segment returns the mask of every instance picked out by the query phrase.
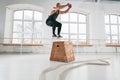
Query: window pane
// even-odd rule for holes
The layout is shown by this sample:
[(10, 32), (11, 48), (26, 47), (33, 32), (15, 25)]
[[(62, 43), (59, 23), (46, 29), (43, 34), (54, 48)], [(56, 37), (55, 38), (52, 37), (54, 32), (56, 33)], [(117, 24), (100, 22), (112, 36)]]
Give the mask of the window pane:
[(21, 39), (22, 38), (22, 34), (20, 33), (13, 33), (13, 38), (16, 39)]
[(13, 28), (13, 32), (22, 32), (22, 22), (20, 21), (14, 21)]
[(34, 34), (33, 39), (33, 43), (41, 43), (41, 41), (42, 35), (40, 34)]
[(119, 43), (120, 45), (120, 35), (118, 41)]
[(86, 16), (81, 14), (79, 14), (79, 22), (86, 22)]
[(106, 38), (106, 43), (111, 43), (110, 40), (110, 35), (107, 35)]
[(37, 44), (41, 43), (41, 40), (39, 39), (33, 39), (33, 44)]
[(68, 34), (62, 34), (63, 38), (68, 39), (69, 39)]
[(119, 36), (120, 34), (120, 25), (119, 27)]
[(77, 14), (75, 13), (70, 13), (70, 22), (77, 22)]
[(22, 34), (20, 33), (13, 33), (13, 38), (12, 43), (21, 43), (22, 41)]
[(68, 29), (69, 31), (68, 27), (68, 23), (63, 23), (62, 25), (62, 29), (61, 33), (68, 33)]
[(15, 11), (14, 14), (14, 19), (22, 19), (23, 17), (23, 11)]
[(111, 23), (116, 24), (117, 24), (117, 16), (115, 15), (110, 15), (110, 19)]
[(24, 33), (32, 33), (33, 29), (32, 26), (32, 22), (24, 22)]
[(33, 15), (33, 11), (29, 10), (25, 10), (24, 13), (24, 19), (27, 20), (32, 20)]
[(13, 38), (12, 43), (22, 43), (22, 39), (14, 39)]
[(76, 40), (72, 40), (70, 41), (74, 44), (77, 44), (79, 42)]
[(34, 32), (37, 33), (41, 33), (42, 29), (41, 28), (42, 23), (40, 22), (35, 22), (34, 27)]
[(24, 34), (24, 42), (22, 43), (31, 43), (32, 38), (32, 34)]
[(86, 35), (79, 35), (80, 42), (86, 42)]
[(24, 34), (24, 39), (26, 38), (30, 39), (29, 38), (31, 39), (32, 38), (32, 34)]
[(118, 32), (117, 25), (111, 25), (111, 34), (118, 34)]
[(118, 22), (120, 25), (120, 16), (118, 16)]
[(79, 33), (82, 34), (80, 33), (85, 34), (86, 34), (86, 24), (79, 24)]
[(107, 23), (108, 25), (109, 21), (109, 15), (105, 15), (105, 23)]
[(77, 39), (77, 35), (71, 35), (70, 38), (73, 39)]
[(33, 38), (41, 38), (43, 36), (40, 34), (34, 34)]
[(42, 20), (42, 13), (37, 11), (35, 11), (34, 14), (34, 20)]
[(70, 33), (77, 33), (78, 31), (77, 32), (78, 28), (77, 30), (77, 24), (70, 24)]
[(33, 39), (33, 43), (41, 43), (41, 41), (42, 35), (40, 34), (34, 34)]
[(61, 21), (68, 21), (68, 13), (66, 14), (61, 15)]
[(112, 36), (112, 43), (118, 43), (118, 37), (116, 36)]
[(12, 39), (12, 43), (20, 43), (23, 42), (19, 39)]
[(110, 34), (110, 29), (109, 25), (105, 25), (105, 32), (106, 34)]

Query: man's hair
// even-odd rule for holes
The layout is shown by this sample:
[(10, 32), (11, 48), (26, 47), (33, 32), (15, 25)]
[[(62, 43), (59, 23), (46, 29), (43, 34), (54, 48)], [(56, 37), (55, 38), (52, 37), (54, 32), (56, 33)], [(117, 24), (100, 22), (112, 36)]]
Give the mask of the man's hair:
[(56, 3), (56, 7), (60, 5), (60, 3)]

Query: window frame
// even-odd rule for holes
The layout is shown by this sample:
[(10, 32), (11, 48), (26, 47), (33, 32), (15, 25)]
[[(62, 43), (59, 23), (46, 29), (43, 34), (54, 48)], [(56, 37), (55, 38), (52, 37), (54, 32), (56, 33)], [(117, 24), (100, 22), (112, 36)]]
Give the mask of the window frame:
[[(13, 21), (12, 22), (13, 26), (11, 27), (14, 27), (14, 21), (20, 21), (22, 24), (22, 32), (14, 32), (13, 28), (12, 30), (12, 34), (17, 33), (21, 33), (22, 35), (21, 39), (21, 43), (24, 43), (24, 40), (29, 39), (30, 39), (30, 38), (24, 38), (24, 35), (27, 34), (31, 34), (31, 43), (30, 44), (32, 43), (33, 45), (34, 41), (34, 36), (35, 34), (39, 34), (40, 35), (41, 34), (41, 38), (35, 38), (37, 39), (41, 39), (40, 41), (40, 43), (42, 39), (41, 40), (42, 37), (42, 33), (39, 33), (34, 32), (34, 30), (31, 32), (33, 33), (25, 33), (24, 30), (24, 23), (27, 22), (31, 22), (33, 24), (31, 25), (32, 29), (36, 28), (35, 27), (35, 22), (40, 22), (42, 25), (42, 20), (34, 20), (34, 16), (35, 12), (39, 12), (42, 13), (42, 12), (30, 9), (22, 9), (18, 10), (15, 10), (13, 13)], [(24, 19), (24, 15), (26, 10), (31, 11), (32, 11), (32, 19), (30, 20), (26, 20)], [(22, 18), (23, 19), (14, 19), (14, 13), (17, 11), (22, 11), (22, 15), (23, 13)], [(13, 40), (14, 39), (16, 38), (13, 38), (13, 34), (12, 36), (12, 43), (14, 43)], [(43, 13), (42, 16), (43, 18)], [(42, 31), (41, 30), (41, 32), (42, 32)]]
[[(7, 43), (14, 44), (12, 43), (12, 39), (13, 35), (12, 37), (13, 27), (13, 23), (12, 25), (13, 21), (13, 17), (14, 13), (13, 15), (14, 11), (26, 9), (24, 10), (28, 9), (26, 10), (30, 9), (29, 10), (39, 11), (37, 12), (42, 12), (43, 14), (44, 8), (36, 5), (28, 4), (13, 4), (11, 5), (6, 6), (6, 14), (5, 23), (4, 34), (4, 38), (3, 43)], [(42, 35), (40, 45), (43, 41), (42, 42), (43, 34), (40, 35)], [(43, 25), (43, 19), (42, 21), (42, 25), (41, 26)], [(40, 31), (43, 33), (43, 30)], [(21, 44), (23, 44), (22, 42)], [(42, 16), (43, 16), (43, 15), (42, 14)], [(39, 40), (40, 40), (40, 39), (39, 38)]]
[[(61, 21), (62, 24), (66, 23), (65, 24), (68, 24), (68, 33), (63, 33), (61, 32), (61, 34), (65, 34), (68, 35), (68, 38), (66, 40), (71, 41), (72, 42), (72, 40), (76, 40), (76, 42), (75, 43), (73, 42), (73, 44), (89, 44), (91, 42), (89, 41), (89, 36), (88, 33), (89, 33), (89, 22), (88, 21), (89, 20), (89, 17), (87, 13), (71, 12), (66, 14), (68, 14), (68, 21)], [(72, 24), (77, 24), (77, 33), (74, 34), (70, 33), (70, 25), (72, 23)], [(85, 24), (86, 25), (86, 33), (85, 34), (82, 33), (82, 34), (79, 32), (79, 26), (80, 24)], [(77, 14), (77, 21), (76, 22), (70, 22), (70, 14), (73, 13)], [(86, 22), (79, 22), (79, 14), (81, 15), (84, 15), (86, 18), (85, 18), (86, 19)], [(80, 37), (79, 37), (80, 35), (85, 35), (86, 39), (85, 39), (85, 42), (82, 42), (80, 40), (82, 40), (82, 39), (80, 39)], [(71, 39), (71, 35), (77, 35), (77, 39)], [(60, 20), (61, 20), (61, 17), (60, 17)], [(61, 16), (62, 16), (62, 15)], [(64, 37), (64, 36), (63, 37)]]
[[(119, 14), (105, 14), (104, 19), (105, 20), (105, 17), (108, 16), (109, 18), (109, 23), (107, 23), (105, 22), (105, 30), (106, 40), (106, 44), (120, 44), (120, 40), (119, 42), (120, 38), (120, 25), (119, 20), (120, 22), (119, 18), (120, 18)], [(112, 26), (116, 26), (117, 28), (117, 34), (112, 34)], [(117, 19), (116, 23), (112, 23), (111, 20), (111, 16), (113, 16), (113, 15), (117, 17), (116, 19)], [(109, 28), (109, 33), (110, 31), (109, 35), (107, 32), (106, 34), (106, 26), (110, 27)], [(111, 37), (116, 36), (117, 38), (118, 39), (114, 39)], [(109, 38), (110, 39), (107, 39), (107, 35)], [(114, 41), (115, 41), (115, 42), (114, 43)]]

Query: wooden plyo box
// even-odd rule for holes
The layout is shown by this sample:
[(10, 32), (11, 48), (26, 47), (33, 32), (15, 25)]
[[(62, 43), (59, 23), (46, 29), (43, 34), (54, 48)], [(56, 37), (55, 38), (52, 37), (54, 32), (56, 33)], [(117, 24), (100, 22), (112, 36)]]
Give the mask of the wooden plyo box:
[(63, 41), (55, 41), (57, 42), (53, 42), (51, 53), (50, 59), (51, 61), (55, 61), (68, 62), (74, 61), (75, 58), (74, 57), (72, 45), (72, 43), (65, 41), (67, 42)]

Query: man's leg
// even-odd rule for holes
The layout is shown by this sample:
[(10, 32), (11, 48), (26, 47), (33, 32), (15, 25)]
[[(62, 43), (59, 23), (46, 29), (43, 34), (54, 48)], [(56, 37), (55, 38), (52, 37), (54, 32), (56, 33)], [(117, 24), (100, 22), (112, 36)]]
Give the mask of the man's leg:
[(56, 27), (53, 26), (52, 29), (53, 36), (51, 37), (57, 37), (57, 35), (55, 33)]
[(56, 27), (58, 27), (57, 32), (58, 37), (63, 37), (60, 35), (62, 24), (56, 21), (54, 21), (53, 33), (54, 35)]
[(58, 23), (57, 27), (58, 25), (58, 28), (57, 33), (58, 37), (62, 37), (61, 34), (60, 36), (62, 24), (60, 23)]

